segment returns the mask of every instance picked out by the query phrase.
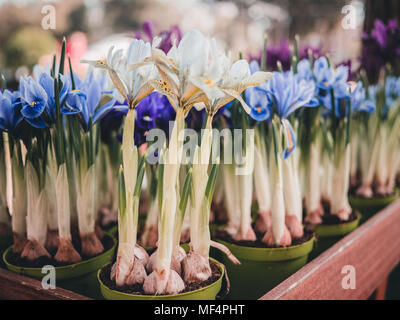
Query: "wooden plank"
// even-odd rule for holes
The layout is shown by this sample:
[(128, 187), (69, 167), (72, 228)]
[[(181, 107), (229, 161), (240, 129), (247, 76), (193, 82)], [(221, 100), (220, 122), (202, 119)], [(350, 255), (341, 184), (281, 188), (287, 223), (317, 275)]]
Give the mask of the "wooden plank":
[(381, 285), (377, 288), (375, 295), (375, 300), (385, 300), (387, 287), (388, 282), (388, 278), (385, 278), (385, 279)]
[(47, 290), (43, 289), (40, 281), (21, 275), (12, 272), (5, 269), (0, 269), (0, 299), (15, 300), (91, 300), (90, 298), (83, 296), (62, 288), (50, 289)]
[[(288, 299), (303, 299), (307, 300), (322, 299), (367, 299), (380, 286), (400, 260), (400, 200), (398, 200), (374, 216), (365, 223), (301, 269), (262, 297), (261, 299), (283, 300)], [(356, 289), (344, 289), (341, 284), (346, 274), (342, 274), (343, 267), (348, 265), (353, 266), (356, 274)]]

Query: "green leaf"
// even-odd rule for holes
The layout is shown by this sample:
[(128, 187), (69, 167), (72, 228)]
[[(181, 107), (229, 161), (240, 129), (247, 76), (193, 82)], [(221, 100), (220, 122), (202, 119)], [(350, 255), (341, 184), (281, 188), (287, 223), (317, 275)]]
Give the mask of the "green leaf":
[(218, 173), (219, 165), (219, 158), (217, 158), (216, 163), (213, 164), (210, 174), (207, 184), (205, 192), (205, 198), (208, 199), (209, 204), (211, 207), (211, 203), (213, 196), (214, 190)]
[(164, 156), (163, 151), (160, 151), (159, 162), (158, 167), (157, 178), (158, 182), (157, 186), (158, 204), (159, 214), (161, 214), (162, 209), (163, 193), (163, 189), (164, 165), (163, 160)]
[(138, 168), (138, 173), (134, 191), (134, 196), (140, 197), (138, 196), (140, 196), (143, 179), (145, 171), (145, 165), (146, 165), (145, 161), (146, 157), (144, 155), (142, 158), (141, 156), (140, 162)]
[(72, 90), (75, 90), (76, 89), (73, 73), (71, 61), (70, 56), (68, 53), (68, 58), (70, 73), (71, 82), (72, 86)]
[(56, 54), (54, 54), (53, 57), (53, 59), (51, 71), (51, 76), (54, 77), (55, 77), (56, 71)]
[(192, 181), (192, 168), (190, 168), (187, 173), (184, 184), (182, 192), (180, 199), (179, 206), (178, 206), (183, 218), (184, 213), (185, 213), (188, 200), (190, 192)]
[(61, 53), (59, 68), (59, 72), (60, 74), (64, 74), (65, 55), (66, 47), (66, 41), (65, 36), (63, 39)]
[(7, 87), (7, 83), (5, 78), (3, 74), (2, 73), (0, 74), (1, 80), (1, 86), (3, 90), (4, 91)]
[(119, 169), (118, 180), (118, 201), (119, 211), (119, 215), (121, 218), (125, 215), (126, 205), (126, 195), (125, 184), (123, 170), (122, 164)]
[(266, 67), (267, 53), (267, 45), (268, 39), (267, 34), (265, 31), (264, 38), (263, 49), (262, 53), (261, 62), (261, 68), (260, 66), (261, 71), (266, 71)]

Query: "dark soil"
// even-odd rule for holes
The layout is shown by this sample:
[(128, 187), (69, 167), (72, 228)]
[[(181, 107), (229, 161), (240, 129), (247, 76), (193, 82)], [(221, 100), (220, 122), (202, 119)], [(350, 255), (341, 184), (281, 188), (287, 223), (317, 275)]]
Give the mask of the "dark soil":
[[(21, 258), (19, 253), (18, 255), (11, 250), (7, 254), (6, 259), (9, 263), (20, 267), (31, 268), (41, 268), (45, 265), (52, 265), (56, 267), (68, 265), (68, 264), (59, 263), (53, 258), (42, 257), (34, 261), (30, 261), (26, 259)], [(114, 243), (112, 236), (105, 236), (101, 241), (104, 248), (103, 252), (97, 255), (97, 256), (110, 249), (111, 249)], [(81, 250), (80, 245), (74, 242), (74, 246), (77, 251), (81, 254), (80, 251)], [(95, 257), (95, 256), (90, 257), (86, 257), (81, 255), (82, 259), (82, 261), (88, 260)]]
[(324, 214), (322, 217), (322, 224), (325, 225), (334, 225), (346, 223), (356, 220), (357, 218), (356, 212), (353, 209), (352, 213), (351, 213), (348, 221), (343, 221), (339, 219), (336, 215), (332, 215), (330, 212), (326, 212), (326, 210)]
[(118, 222), (114, 221), (116, 222), (112, 221), (105, 225), (100, 225), (102, 229), (102, 230), (107, 231), (111, 229), (113, 227), (118, 225)]
[[(100, 278), (104, 285), (106, 285), (109, 289), (129, 294), (140, 295), (148, 295), (144, 293), (142, 285), (135, 285), (119, 287), (116, 286), (115, 282), (110, 280), (110, 276), (111, 270), (113, 263), (103, 268), (100, 273)], [(185, 283), (185, 289), (181, 293), (190, 292), (210, 285), (218, 280), (221, 276), (221, 272), (216, 263), (210, 262), (212, 272), (212, 276), (208, 280), (198, 283)]]
[[(257, 238), (257, 241), (241, 240), (236, 240), (231, 237), (231, 235), (224, 230), (216, 230), (214, 233), (214, 238), (218, 239), (234, 244), (242, 246), (260, 248), (273, 248), (284, 247), (282, 246), (269, 246), (262, 242), (263, 235), (259, 234), (256, 234)], [(305, 227), (304, 234), (301, 238), (292, 238), (292, 244), (288, 247), (299, 245), (310, 240), (313, 236), (313, 231)]]
[[(393, 187), (392, 194), (386, 195), (377, 194), (376, 189), (377, 189), (376, 182), (373, 182), (372, 187), (373, 194), (373, 198), (382, 198), (394, 195), (396, 191)], [(356, 193), (357, 189), (360, 187), (360, 183), (350, 186), (349, 190), (349, 194), (353, 196), (358, 196)]]
[[(322, 224), (325, 225), (335, 225), (353, 221), (357, 219), (357, 215), (355, 211), (353, 210), (350, 216), (348, 221), (343, 221), (339, 219), (336, 215), (332, 215), (330, 209), (330, 202), (325, 200), (322, 200), (322, 206), (324, 210), (324, 214), (322, 217)], [(306, 223), (306, 227), (310, 229), (312, 229), (312, 225), (308, 223)], [(306, 211), (304, 208), (303, 213), (303, 219), (307, 218), (306, 217)]]

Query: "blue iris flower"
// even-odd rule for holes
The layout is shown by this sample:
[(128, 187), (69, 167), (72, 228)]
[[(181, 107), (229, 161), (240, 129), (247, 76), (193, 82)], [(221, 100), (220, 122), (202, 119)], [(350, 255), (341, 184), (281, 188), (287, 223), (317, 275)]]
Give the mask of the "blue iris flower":
[(137, 114), (136, 122), (138, 127), (143, 130), (148, 130), (152, 129), (156, 127), (156, 121), (158, 114), (159, 109), (163, 104), (163, 96), (156, 92), (153, 92), (142, 100), (136, 108)]
[(30, 77), (26, 78), (28, 79), (21, 78), (20, 83), (19, 89), (21, 96), (22, 109), (21, 110), (22, 115), (27, 119), (35, 119), (41, 116), (46, 107), (48, 96), (44, 89), (37, 80)]
[(303, 79), (307, 81), (315, 81), (315, 80), (312, 68), (311, 67), (310, 61), (307, 59), (303, 59), (299, 61), (297, 65), (297, 71), (296, 76), (299, 80)]
[(315, 61), (313, 71), (316, 81), (317, 87), (323, 90), (327, 90), (333, 87), (337, 84), (344, 83), (342, 82), (347, 82), (348, 76), (348, 66), (340, 66), (335, 69), (329, 66), (328, 60), (324, 57), (321, 57)]
[[(54, 80), (50, 75), (45, 72), (40, 74), (39, 79), (36, 79), (29, 77), (27, 79), (21, 78), (19, 86), (21, 101), (21, 112), (27, 122), (37, 128), (44, 128), (55, 123), (56, 119), (56, 107), (55, 103)], [(70, 90), (70, 84), (66, 77), (60, 74), (60, 79), (62, 84), (59, 95), (60, 106), (63, 106)]]
[(115, 106), (116, 99), (112, 98), (102, 106), (98, 107), (103, 94), (104, 79), (100, 77), (95, 79), (91, 70), (84, 82), (75, 75), (74, 76), (74, 82), (77, 89), (70, 91), (66, 99), (65, 105), (61, 108), (61, 112), (66, 115), (75, 114), (79, 114), (82, 127), (83, 127), (84, 131), (88, 131), (92, 125), (99, 121), (110, 112), (114, 110), (119, 111), (127, 110), (128, 107), (123, 105)]
[[(48, 73), (44, 72), (39, 75), (39, 82), (40, 84), (46, 92), (48, 98), (45, 111), (49, 119), (51, 124), (55, 123), (56, 119), (56, 108), (55, 101), (54, 84), (54, 80)], [(71, 85), (69, 80), (65, 75), (60, 75), (60, 79), (62, 84), (59, 94), (59, 100), (61, 108), (64, 106), (66, 100), (69, 93), (71, 89)]]
[(351, 110), (350, 114), (353, 114), (355, 112), (365, 112), (370, 113), (376, 110), (375, 102), (367, 98), (365, 89), (363, 87), (362, 82), (354, 83), (356, 82), (351, 82), (347, 83), (340, 83), (336, 85), (335, 90), (335, 114), (337, 118), (342, 119), (349, 116), (350, 103), (351, 101)]
[[(250, 87), (245, 90), (245, 99), (247, 103), (251, 109), (250, 115), (253, 119), (257, 121), (261, 121), (270, 120), (271, 114), (270, 112), (271, 106), (270, 107), (271, 102), (268, 97), (265, 93), (261, 88), (265, 88), (266, 82), (257, 87)], [(260, 68), (257, 61), (252, 61), (250, 64), (250, 70), (251, 74), (252, 74), (260, 70)]]
[[(335, 101), (335, 105), (341, 104), (340, 100), (348, 98), (349, 86), (347, 82), (348, 78), (348, 66), (340, 66), (335, 69), (329, 66), (328, 61), (325, 57), (321, 57), (315, 61), (314, 65), (313, 72), (315, 79), (317, 89), (317, 93), (319, 100), (320, 104), (326, 108), (330, 111), (333, 109), (332, 102), (331, 91), (335, 92), (334, 93)], [(335, 106), (335, 110), (337, 107)]]
[(388, 106), (388, 108), (389, 108), (393, 106), (400, 95), (400, 78), (398, 78), (393, 76), (389, 76), (386, 78), (385, 91), (386, 102)]
[(260, 87), (261, 90), (265, 91), (272, 107), (271, 112), (275, 113), (280, 119), (283, 126), (287, 146), (284, 151), (283, 157), (285, 159), (291, 155), (295, 148), (296, 144), (296, 140), (293, 128), (287, 118), (295, 111), (302, 107), (314, 107), (318, 105), (318, 102), (314, 99), (315, 85), (313, 81), (305, 81), (307, 80), (297, 78), (292, 71), (289, 71), (284, 73), (274, 72), (274, 76), (266, 83), (265, 87)]
[(12, 92), (8, 90), (4, 90), (2, 93), (0, 90), (0, 130), (8, 132), (14, 135), (17, 134), (17, 129), (23, 118), (21, 114), (21, 108), (20, 93), (17, 91)]

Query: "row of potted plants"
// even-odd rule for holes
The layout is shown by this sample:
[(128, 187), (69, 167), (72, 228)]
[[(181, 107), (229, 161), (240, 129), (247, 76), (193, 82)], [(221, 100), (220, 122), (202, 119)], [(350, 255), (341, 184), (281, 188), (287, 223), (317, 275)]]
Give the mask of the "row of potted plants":
[[(387, 67), (379, 84), (370, 85), (362, 72), (357, 81), (349, 81), (349, 67), (335, 67), (327, 56), (316, 57), (309, 49), (307, 58), (301, 59), (296, 38), (289, 71), (284, 71), (279, 61), (275, 72), (266, 72), (267, 51), (264, 47), (260, 65), (257, 61), (236, 60), (217, 51), (216, 43), (194, 30), (174, 40), (156, 37), (149, 42), (134, 39), (126, 51), (111, 48), (105, 60), (81, 61), (90, 65), (85, 80), (75, 75), (65, 56), (65, 40), (60, 54), (49, 68), (35, 67), (32, 77), (21, 78), (18, 91), (2, 90), (0, 98), (0, 174), (6, 183), (0, 186), (0, 229), (4, 245), (13, 234), (13, 245), (4, 252), (3, 261), (10, 270), (37, 278), (42, 278), (41, 267), (48, 264), (56, 266), (57, 284), (95, 298), (122, 299), (215, 299), (228, 275), (231, 281), (230, 298), (256, 299), (303, 266), (311, 258), (357, 227), (361, 217), (377, 211), (396, 198), (395, 180), (398, 169), (398, 119), (400, 80)], [(11, 232), (8, 224), (8, 212), (11, 216)], [(238, 128), (242, 136), (235, 136)]]

